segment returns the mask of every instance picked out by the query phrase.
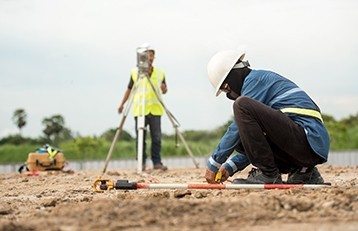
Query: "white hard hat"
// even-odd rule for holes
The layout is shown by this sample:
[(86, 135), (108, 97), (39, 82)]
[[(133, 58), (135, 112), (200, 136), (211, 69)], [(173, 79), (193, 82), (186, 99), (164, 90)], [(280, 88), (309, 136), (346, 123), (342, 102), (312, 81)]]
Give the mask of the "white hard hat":
[(209, 80), (215, 89), (215, 95), (218, 96), (221, 92), (220, 88), (222, 84), (231, 70), (237, 62), (237, 61), (241, 60), (242, 61), (244, 59), (245, 53), (244, 51), (228, 50), (223, 50), (225, 51), (220, 51), (215, 54), (210, 60), (207, 66), (208, 76)]
[(148, 43), (144, 43), (138, 47), (138, 50), (144, 50), (142, 51), (146, 50), (155, 52), (154, 48), (149, 44)]

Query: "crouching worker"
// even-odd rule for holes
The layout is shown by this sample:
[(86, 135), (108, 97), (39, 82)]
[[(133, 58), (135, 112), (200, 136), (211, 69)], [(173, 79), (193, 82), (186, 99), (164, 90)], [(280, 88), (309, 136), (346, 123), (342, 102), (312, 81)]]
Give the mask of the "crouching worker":
[[(251, 70), (248, 62), (244, 60), (245, 53), (231, 50), (220, 51), (212, 57), (208, 64), (208, 76), (209, 80), (216, 90), (216, 97), (222, 92), (226, 92), (226, 97), (234, 101), (233, 106), (234, 120), (228, 128), (208, 162), (205, 177), (208, 183), (219, 183), (224, 181), (235, 173), (244, 169), (250, 164), (256, 167), (250, 171), (247, 179), (235, 179), (232, 183), (241, 184), (283, 184), (281, 174), (288, 174), (287, 183), (292, 184), (320, 184), (325, 182), (315, 166), (327, 161), (329, 149), (329, 136), (323, 122), (319, 107), (314, 102), (304, 91), (291, 81), (271, 71), (259, 70)], [(232, 155), (234, 151), (238, 152)]]

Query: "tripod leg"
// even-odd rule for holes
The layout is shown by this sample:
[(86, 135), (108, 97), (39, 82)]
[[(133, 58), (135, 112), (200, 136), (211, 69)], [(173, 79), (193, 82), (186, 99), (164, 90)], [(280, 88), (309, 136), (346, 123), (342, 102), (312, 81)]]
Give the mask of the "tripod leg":
[(180, 132), (178, 128), (178, 126), (175, 122), (173, 116), (170, 111), (166, 109), (164, 105), (163, 106), (167, 115), (169, 119), (176, 131), (176, 132), (179, 136), (179, 137), (184, 145), (185, 148), (191, 158), (193, 162), (197, 169), (198, 167), (199, 169), (199, 164), (194, 157), (187, 143), (184, 138)]
[[(176, 131), (179, 136), (179, 137), (184, 145), (185, 148), (191, 158), (193, 162), (197, 169), (198, 167), (199, 169), (199, 164), (194, 157), (189, 147), (184, 138), (177, 127), (178, 126), (175, 126), (172, 120), (173, 119), (169, 119), (172, 121), (173, 125), (174, 126)], [(169, 114), (167, 112), (168, 117), (170, 118)]]
[(121, 122), (119, 126), (120, 127), (118, 127), (113, 140), (106, 159), (104, 168), (102, 174), (104, 174), (105, 173), (110, 159), (114, 149), (116, 143), (122, 131), (122, 128), (126, 119), (127, 116), (125, 114), (122, 118)]
[(133, 97), (135, 89), (136, 91), (137, 86), (135, 85), (132, 89), (132, 90), (129, 96), (129, 102), (126, 107), (123, 113), (123, 116), (119, 126), (117, 129), (116, 133), (113, 140), (106, 159), (104, 168), (102, 174), (103, 175), (106, 171), (108, 164), (114, 149), (116, 143), (122, 131), (123, 126), (126, 119), (131, 106), (133, 102)]
[(105, 164), (104, 165), (103, 171), (102, 174), (104, 174), (106, 172), (109, 161), (111, 158), (114, 148), (115, 144), (116, 145), (118, 138), (122, 132), (122, 128), (125, 120), (126, 120), (127, 116), (123, 116), (122, 120), (118, 128), (117, 129), (116, 134), (115, 134), (112, 142), (111, 147), (108, 152)]
[(199, 169), (199, 164), (194, 157), (189, 147), (184, 138), (178, 129), (176, 129), (176, 131), (179, 136), (179, 137), (183, 143), (185, 148), (186, 148), (187, 151), (193, 162), (197, 169), (198, 167)]
[(180, 132), (178, 128), (178, 125), (174, 122), (177, 121), (171, 113), (166, 107), (163, 102), (158, 91), (148, 76), (147, 75), (147, 79), (155, 94), (159, 102), (160, 102), (164, 109), (169, 119), (176, 131), (184, 145), (190, 157), (191, 157), (196, 168), (199, 168), (199, 164), (195, 159), (189, 147), (184, 138)]

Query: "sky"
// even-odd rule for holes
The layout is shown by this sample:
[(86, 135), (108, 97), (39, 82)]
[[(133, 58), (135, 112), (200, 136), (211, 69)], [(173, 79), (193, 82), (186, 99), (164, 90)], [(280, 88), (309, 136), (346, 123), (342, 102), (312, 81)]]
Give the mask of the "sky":
[[(244, 1), (240, 0), (135, 0), (131, 1), (107, 0), (63, 0), (59, 1), (37, 0), (0, 0), (0, 138), (20, 132), (11, 119), (15, 110), (21, 108), (27, 112), (27, 123), (22, 132), (24, 136), (36, 138), (43, 135), (42, 119), (58, 114), (65, 118), (65, 126), (80, 136), (98, 136), (107, 130), (118, 127), (123, 117), (116, 112), (129, 82), (130, 69), (136, 66), (136, 48), (144, 43), (148, 43), (157, 50), (154, 65), (164, 69), (169, 92), (163, 97), (164, 104), (180, 123), (179, 130), (210, 130), (222, 125), (232, 118), (232, 102), (223, 95), (215, 98), (214, 91), (207, 78), (207, 62), (219, 50), (244, 48), (252, 69), (272, 70), (292, 80), (310, 95), (320, 107), (323, 113), (341, 119), (358, 113), (358, 0), (304, 0), (300, 1), (274, 0), (269, 1), (259, 0)], [(162, 119), (162, 132), (172, 135), (175, 131), (166, 114)], [(131, 110), (122, 129), (134, 134), (134, 124)]]

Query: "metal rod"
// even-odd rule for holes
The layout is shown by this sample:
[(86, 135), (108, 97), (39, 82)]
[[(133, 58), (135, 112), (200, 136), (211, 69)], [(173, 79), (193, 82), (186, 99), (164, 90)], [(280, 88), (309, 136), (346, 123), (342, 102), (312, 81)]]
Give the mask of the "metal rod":
[(186, 184), (157, 184), (141, 183), (137, 183), (137, 189), (292, 189), (315, 188), (321, 188), (330, 187), (330, 185), (322, 184), (316, 185), (318, 184), (206, 184), (202, 183)]
[(137, 173), (142, 173), (143, 155), (145, 151), (144, 149), (143, 151), (144, 145), (145, 140), (144, 142), (145, 122), (146, 100), (145, 96), (146, 92), (146, 81), (147, 73), (144, 73), (139, 70), (138, 73), (138, 77), (137, 82), (140, 83), (139, 89), (140, 89), (139, 95), (140, 97), (139, 102), (140, 100), (139, 109), (139, 114), (137, 118), (137, 169)]
[(324, 188), (331, 187), (331, 183), (317, 184), (218, 184), (196, 183), (183, 184), (181, 183), (144, 183), (130, 182), (127, 180), (118, 180), (114, 182), (108, 179), (103, 179), (99, 176), (93, 183), (93, 188), (94, 192), (100, 192), (100, 193), (114, 189), (119, 190), (126, 190), (149, 189), (213, 189), (226, 190), (249, 189), (309, 189)]

